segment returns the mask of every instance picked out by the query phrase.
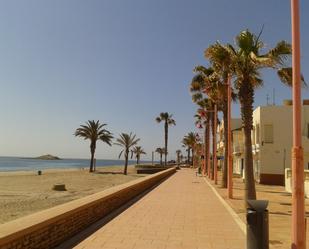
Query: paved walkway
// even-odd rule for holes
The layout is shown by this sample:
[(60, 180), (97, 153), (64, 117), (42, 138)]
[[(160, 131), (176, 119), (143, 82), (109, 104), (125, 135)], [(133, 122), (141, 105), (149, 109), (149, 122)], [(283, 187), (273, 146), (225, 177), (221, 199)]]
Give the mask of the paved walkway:
[(75, 247), (77, 249), (97, 249), (101, 248), (106, 249), (241, 249), (245, 248), (245, 236), (230, 214), (202, 177), (195, 176), (195, 171), (188, 169), (182, 169), (154, 189), (133, 205), (111, 221), (91, 235)]

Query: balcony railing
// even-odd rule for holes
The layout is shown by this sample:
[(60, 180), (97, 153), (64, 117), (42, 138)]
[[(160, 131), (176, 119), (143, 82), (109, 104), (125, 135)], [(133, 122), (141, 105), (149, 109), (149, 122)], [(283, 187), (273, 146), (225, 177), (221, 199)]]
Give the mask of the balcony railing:
[(233, 154), (238, 154), (243, 153), (244, 149), (244, 146), (239, 144), (235, 145), (233, 145)]
[(254, 152), (258, 152), (260, 148), (260, 145), (258, 144), (252, 144), (252, 151)]

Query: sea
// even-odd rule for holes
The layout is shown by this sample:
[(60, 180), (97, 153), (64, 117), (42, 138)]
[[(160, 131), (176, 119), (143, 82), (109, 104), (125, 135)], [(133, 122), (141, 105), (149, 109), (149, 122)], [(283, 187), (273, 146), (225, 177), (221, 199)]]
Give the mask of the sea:
[[(15, 157), (0, 157), (0, 172), (17, 171), (32, 171), (48, 169), (61, 169), (74, 168), (78, 169), (83, 168), (88, 168), (90, 163), (90, 159), (72, 159), (50, 160), (45, 160), (29, 158)], [(96, 159), (96, 167), (105, 166), (113, 166), (124, 165), (124, 160), (110, 160)], [(129, 165), (137, 162), (129, 160)], [(148, 163), (145, 161), (141, 161), (141, 163)]]

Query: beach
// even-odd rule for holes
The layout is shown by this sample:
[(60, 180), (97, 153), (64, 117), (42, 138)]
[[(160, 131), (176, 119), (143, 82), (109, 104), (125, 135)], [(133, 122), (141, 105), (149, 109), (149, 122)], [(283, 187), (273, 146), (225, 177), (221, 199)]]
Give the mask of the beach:
[[(128, 175), (123, 175), (123, 166), (105, 166), (103, 167), (97, 167), (97, 172), (93, 173), (89, 173), (88, 168), (76, 169), (49, 169), (42, 171), (42, 175), (38, 175), (36, 171), (26, 171), (4, 172), (0, 172), (0, 224), (13, 220), (26, 215), (77, 199), (135, 179), (139, 177), (143, 177), (143, 175), (137, 175), (134, 166), (128, 166)], [(62, 183), (66, 185), (67, 191), (58, 191), (52, 190), (53, 184)]]

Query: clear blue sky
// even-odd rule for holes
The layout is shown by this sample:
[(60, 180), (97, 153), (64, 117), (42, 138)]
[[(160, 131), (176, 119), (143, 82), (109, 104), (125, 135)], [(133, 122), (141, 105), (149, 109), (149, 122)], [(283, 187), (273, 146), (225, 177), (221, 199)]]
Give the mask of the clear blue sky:
[[(206, 63), (202, 53), (206, 47), (217, 40), (224, 42), (233, 42), (233, 38), (242, 30), (248, 28), (257, 33), (264, 23), (263, 39), (269, 48), (282, 39), (290, 41), (290, 0), (284, 0), (150, 0), (82, 0), (1, 0), (0, 8), (0, 156), (34, 156), (49, 153), (64, 157), (85, 158), (89, 157), (89, 143), (73, 136), (74, 130), (88, 119), (97, 119), (108, 124), (107, 128), (117, 136), (121, 132), (135, 132), (141, 139), (141, 143), (150, 158), (152, 149), (163, 145), (163, 125), (155, 123), (155, 117), (162, 111), (173, 113), (178, 126), (170, 128), (169, 150), (172, 158), (176, 149), (180, 148), (180, 141), (184, 134), (194, 129), (193, 120), (195, 109), (188, 91), (188, 85), (193, 75), (192, 70), (195, 65)], [(276, 87), (276, 103), (281, 103), (282, 99), (290, 98), (292, 90), (281, 86), (274, 72), (268, 71), (264, 73), (265, 87), (256, 91), (256, 105), (266, 104), (266, 94), (272, 94), (272, 89)], [(301, 0), (302, 50), (302, 70), (308, 82), (309, 74), (309, 28), (309, 1)], [(117, 158), (119, 147), (99, 144), (97, 150), (97, 158)], [(239, 107), (234, 105), (233, 116), (239, 116)], [(302, 93), (304, 98), (309, 98), (308, 89)]]

